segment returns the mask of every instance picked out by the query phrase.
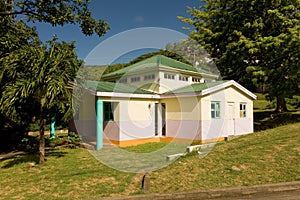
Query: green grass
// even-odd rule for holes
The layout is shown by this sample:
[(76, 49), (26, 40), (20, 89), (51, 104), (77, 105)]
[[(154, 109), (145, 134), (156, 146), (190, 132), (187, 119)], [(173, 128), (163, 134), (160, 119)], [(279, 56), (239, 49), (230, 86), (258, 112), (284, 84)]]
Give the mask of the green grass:
[[(300, 141), (300, 123), (296, 123), (289, 125), (283, 126), (265, 131), (244, 136), (230, 141), (217, 144), (211, 153), (202, 159), (195, 153), (179, 159), (169, 166), (161, 170), (152, 173), (151, 178), (151, 188), (152, 192), (162, 192), (194, 190), (198, 189), (221, 188), (237, 186), (244, 186), (260, 184), (294, 181), (300, 181), (300, 149), (299, 145)], [(233, 170), (236, 166), (240, 171)]]
[(253, 104), (254, 110), (254, 127), (255, 131), (259, 131), (277, 127), (280, 126), (293, 123), (300, 122), (300, 96), (294, 96), (293, 99), (286, 99), (287, 104), (288, 112), (278, 113), (275, 112), (276, 102), (275, 100), (270, 102), (266, 98), (266, 94), (256, 93), (257, 97), (257, 101), (256, 99)]
[[(261, 112), (270, 111), (274, 111), (276, 107), (276, 100), (271, 101), (267, 100), (267, 95), (265, 94), (260, 93), (256, 93), (254, 94), (258, 97), (257, 98), (254, 102), (253, 109), (254, 107), (254, 112)], [(299, 110), (300, 106), (300, 96), (294, 95), (292, 99), (290, 99), (286, 98), (286, 101), (288, 110), (293, 111)]]
[(0, 166), (0, 183), (1, 187), (0, 194), (0, 198), (7, 199), (64, 199), (82, 199), (97, 198), (114, 194), (122, 193), (130, 182), (133, 175), (120, 172), (109, 168), (94, 159), (86, 149), (77, 148), (79, 149), (67, 149), (48, 151), (46, 155), (47, 160), (45, 165), (41, 166), (37, 165), (31, 168), (27, 167), (29, 163), (38, 161), (38, 157), (35, 153), (1, 161)]
[(259, 93), (255, 93), (255, 94), (257, 97), (258, 98), (254, 101), (253, 106), (254, 112), (267, 111), (273, 111), (275, 109), (276, 103), (277, 102), (273, 101), (271, 102), (266, 99), (266, 95), (264, 94)]
[[(200, 158), (196, 152), (187, 155), (177, 160), (168, 166), (150, 174), (151, 186), (151, 192), (156, 193), (214, 188), (220, 188), (292, 181), (300, 181), (300, 136), (300, 122), (276, 128), (247, 135), (226, 142), (218, 143), (206, 157)], [(106, 196), (116, 196), (142, 193), (141, 188), (142, 175), (121, 172), (105, 166), (98, 161), (85, 149), (78, 148), (76, 149), (60, 149), (48, 151), (46, 155), (47, 160), (44, 166), (39, 165), (29, 168), (27, 163), (38, 162), (38, 154), (32, 154), (22, 155), (0, 161), (0, 199), (95, 199)], [(123, 148), (123, 150), (134, 152), (146, 152), (150, 150), (158, 150), (166, 145), (166, 143), (151, 143), (134, 147)], [(240, 169), (238, 172), (234, 168)]]

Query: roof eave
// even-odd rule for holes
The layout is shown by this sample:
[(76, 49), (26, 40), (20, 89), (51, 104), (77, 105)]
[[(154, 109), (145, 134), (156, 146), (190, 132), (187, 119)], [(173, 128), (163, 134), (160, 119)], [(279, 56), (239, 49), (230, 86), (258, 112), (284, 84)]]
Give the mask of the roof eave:
[(149, 99), (159, 99), (160, 97), (160, 95), (156, 94), (140, 94), (128, 93), (112, 92), (102, 92), (98, 91), (95, 93), (97, 97), (109, 97), (126, 98), (141, 98), (146, 99), (144, 98)]
[(248, 90), (244, 87), (233, 80), (229, 80), (231, 81), (228, 81), (222, 84), (206, 89), (205, 88), (202, 92), (202, 95), (206, 95), (223, 89), (227, 87), (234, 86), (244, 93), (250, 97), (254, 100), (256, 100), (257, 96)]

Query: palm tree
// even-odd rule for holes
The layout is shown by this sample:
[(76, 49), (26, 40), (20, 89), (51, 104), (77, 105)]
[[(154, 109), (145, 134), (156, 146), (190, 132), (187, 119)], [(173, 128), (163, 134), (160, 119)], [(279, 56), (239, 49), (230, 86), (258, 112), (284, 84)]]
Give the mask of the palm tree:
[(47, 117), (56, 115), (56, 113), (49, 113), (50, 110), (55, 110), (63, 115), (62, 120), (66, 120), (71, 116), (72, 110), (71, 102), (72, 98), (72, 88), (68, 84), (68, 82), (73, 80), (81, 63), (77, 58), (74, 48), (74, 43), (59, 43), (55, 37), (54, 39), (48, 42), (48, 45), (29, 45), (13, 52), (2, 61), (4, 65), (0, 75), (10, 81), (6, 83), (0, 101), (0, 110), (5, 111), (5, 115), (9, 116), (18, 111), (17, 107), (24, 105), (28, 99), (33, 99), (39, 108), (40, 129), (39, 127), (40, 137), (39, 153), (40, 155), (39, 163), (42, 164), (45, 162), (45, 149), (44, 126), (44, 122)]

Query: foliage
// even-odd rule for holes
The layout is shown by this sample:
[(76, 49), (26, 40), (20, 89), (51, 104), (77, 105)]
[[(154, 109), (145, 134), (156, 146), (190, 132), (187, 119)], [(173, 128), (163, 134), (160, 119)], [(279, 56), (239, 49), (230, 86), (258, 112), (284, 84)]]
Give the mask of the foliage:
[(68, 141), (73, 144), (77, 144), (76, 145), (78, 144), (82, 141), (79, 135), (74, 132), (69, 132), (67, 136)]
[[(27, 132), (34, 132), (39, 131), (40, 127), (40, 121), (39, 119), (34, 121), (30, 123), (29, 123), (27, 127), (22, 130), (25, 130)], [(58, 130), (68, 129), (69, 125), (69, 121), (64, 121), (60, 120), (62, 118), (59, 118), (59, 121), (58, 120), (55, 124), (55, 129)], [(44, 129), (48, 131), (50, 130), (51, 118), (47, 120), (44, 120)], [(35, 119), (35, 117), (32, 118)]]
[[(11, 54), (15, 55), (19, 49), (24, 49), (31, 45), (36, 46), (40, 44), (37, 34), (34, 29), (27, 26), (21, 21), (15, 22), (12, 18), (6, 17), (1, 17), (0, 20), (0, 99), (2, 98), (3, 92), (7, 85), (7, 83), (11, 81), (10, 78), (17, 75), (23, 71), (21, 68), (20, 72), (12, 70), (11, 69), (9, 77), (6, 74), (4, 65), (6, 65), (5, 60), (8, 60), (10, 55)], [(36, 115), (36, 110), (32, 99), (28, 98), (28, 101), (23, 103), (15, 106), (16, 108), (15, 112), (10, 115), (4, 114), (0, 109), (0, 118), (1, 116), (0, 125), (1, 132), (0, 134), (1, 140), (5, 140), (7, 145), (11, 141), (6, 139), (8, 137), (3, 138), (3, 136), (11, 134), (13, 138), (17, 139), (18, 135), (23, 132), (31, 121), (31, 116)]]
[[(73, 148), (80, 145), (81, 141), (81, 139), (79, 135), (73, 132), (69, 132), (68, 134), (59, 134), (57, 137), (53, 138), (52, 138), (48, 136), (45, 137), (45, 147), (55, 148), (63, 145), (66, 145)], [(26, 136), (22, 138), (20, 143), (18, 147), (21, 150), (31, 153), (35, 153), (38, 151), (39, 147), (39, 136)]]
[(0, 89), (0, 115), (1, 119), (0, 126), (1, 131), (9, 132), (13, 130), (17, 127), (20, 132), (25, 132), (31, 122), (35, 122), (35, 119), (38, 115), (40, 124), (40, 163), (43, 163), (44, 148), (44, 119), (48, 119), (54, 116), (65, 121), (70, 119), (72, 111), (71, 101), (72, 97), (71, 86), (68, 86), (68, 82), (74, 80), (77, 70), (82, 63), (78, 60), (74, 49), (75, 47), (73, 42), (69, 43), (61, 42), (60, 44), (55, 36), (48, 44), (42, 44), (35, 29), (27, 26), (21, 19), (25, 19), (32, 22), (41, 22), (48, 23), (54, 26), (58, 25), (62, 26), (66, 24), (79, 24), (84, 35), (91, 35), (95, 33), (101, 36), (107, 32), (109, 25), (103, 20), (98, 21), (91, 16), (91, 12), (88, 7), (90, 0), (59, 0), (55, 1), (43, 0), (2, 0), (0, 3)]
[(287, 107), (289, 108), (289, 112), (285, 112), (279, 113), (275, 112), (276, 106), (276, 100), (271, 101), (271, 102), (267, 100), (266, 95), (260, 93), (256, 93), (256, 94), (258, 98), (254, 101), (253, 105), (254, 113), (254, 130), (257, 131), (264, 130), (277, 127), (280, 126), (293, 123), (296, 123), (300, 121), (300, 109), (299, 104), (300, 96), (295, 96), (291, 99), (287, 98), (285, 99), (286, 101)]
[[(40, 136), (41, 148), (43, 150), (44, 119), (48, 119), (54, 116), (60, 116), (62, 120), (69, 120), (72, 113), (72, 108), (71, 104), (72, 100), (72, 88), (67, 84), (76, 77), (76, 73), (81, 63), (77, 58), (74, 48), (74, 43), (57, 42), (57, 38), (53, 38), (47, 45), (27, 45), (17, 49), (1, 59), (2, 64), (1, 75), (1, 82), (3, 85), (2, 95), (0, 101), (0, 109), (7, 118), (12, 118), (22, 111), (23, 107), (32, 104), (37, 112), (31, 112), (31, 117), (38, 116), (40, 121)], [(3, 78), (7, 81), (2, 82)], [(44, 153), (41, 149), (41, 155)], [(42, 159), (41, 157), (41, 163), (43, 163)]]
[(262, 85), (267, 86), (270, 100), (277, 97), (277, 111), (286, 110), (284, 98), (291, 97), (299, 91), (299, 83), (300, 69), (299, 65), (300, 51), (300, 22), (300, 0), (290, 0), (286, 1), (280, 0), (275, 2), (271, 1), (251, 0), (230, 0), (226, 1), (212, 0), (204, 0), (206, 4), (198, 8), (188, 8), (192, 18), (187, 18), (179, 17), (182, 21), (191, 25), (194, 29), (191, 33), (191, 37), (198, 41), (210, 54), (214, 59), (223, 77), (236, 80), (246, 85), (249, 89), (254, 89)]
[(81, 64), (74, 51), (74, 43), (59, 43), (55, 37), (54, 39), (48, 42), (49, 46), (27, 46), (26, 49), (20, 48), (1, 59), (2, 63), (1, 77), (6, 79), (6, 81), (1, 80), (4, 89), (2, 95), (0, 109), (6, 111), (5, 113), (8, 117), (12, 117), (16, 113), (18, 113), (19, 106), (30, 101), (35, 100), (39, 105), (46, 111), (57, 111), (54, 113), (64, 113), (64, 120), (72, 111), (71, 106), (65, 103), (72, 101), (66, 99), (71, 97), (71, 88), (67, 83), (75, 78), (77, 70)]
[(54, 26), (58, 25), (62, 26), (66, 24), (79, 24), (83, 33), (86, 35), (92, 35), (94, 32), (100, 36), (104, 35), (109, 29), (109, 26), (107, 22), (103, 20), (97, 20), (93, 18), (91, 12), (88, 8), (89, 0), (59, 0), (55, 1), (43, 0), (21, 0), (14, 2), (14, 0), (2, 0), (0, 4), (0, 14), (1, 18), (9, 16), (10, 17), (14, 17), (20, 15), (25, 16), (27, 21), (37, 21), (42, 22), (49, 23)]
[[(267, 95), (265, 94), (259, 93), (255, 93), (256, 96), (257, 94), (257, 98), (253, 103), (254, 112), (260, 112), (271, 111), (275, 111), (276, 107), (276, 100), (268, 101)], [(289, 111), (295, 111), (299, 110), (300, 106), (300, 96), (295, 95), (293, 98), (285, 98), (286, 104), (289, 109)]]

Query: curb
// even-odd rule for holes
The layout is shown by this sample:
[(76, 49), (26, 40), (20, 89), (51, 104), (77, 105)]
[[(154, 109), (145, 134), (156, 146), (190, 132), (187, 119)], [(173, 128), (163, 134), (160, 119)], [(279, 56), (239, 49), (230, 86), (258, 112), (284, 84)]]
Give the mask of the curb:
[(106, 198), (101, 198), (101, 200), (147, 200), (151, 199), (160, 200), (174, 199), (176, 200), (183, 199), (187, 200), (206, 199), (224, 198), (237, 197), (249, 197), (253, 195), (260, 194), (264, 194), (264, 195), (273, 193), (282, 192), (288, 192), (293, 191), (300, 190), (300, 181), (290, 182), (274, 184), (270, 184), (250, 186), (234, 187), (235, 188), (218, 189), (202, 190), (186, 192), (162, 193), (164, 194), (148, 194), (144, 195), (126, 196)]

